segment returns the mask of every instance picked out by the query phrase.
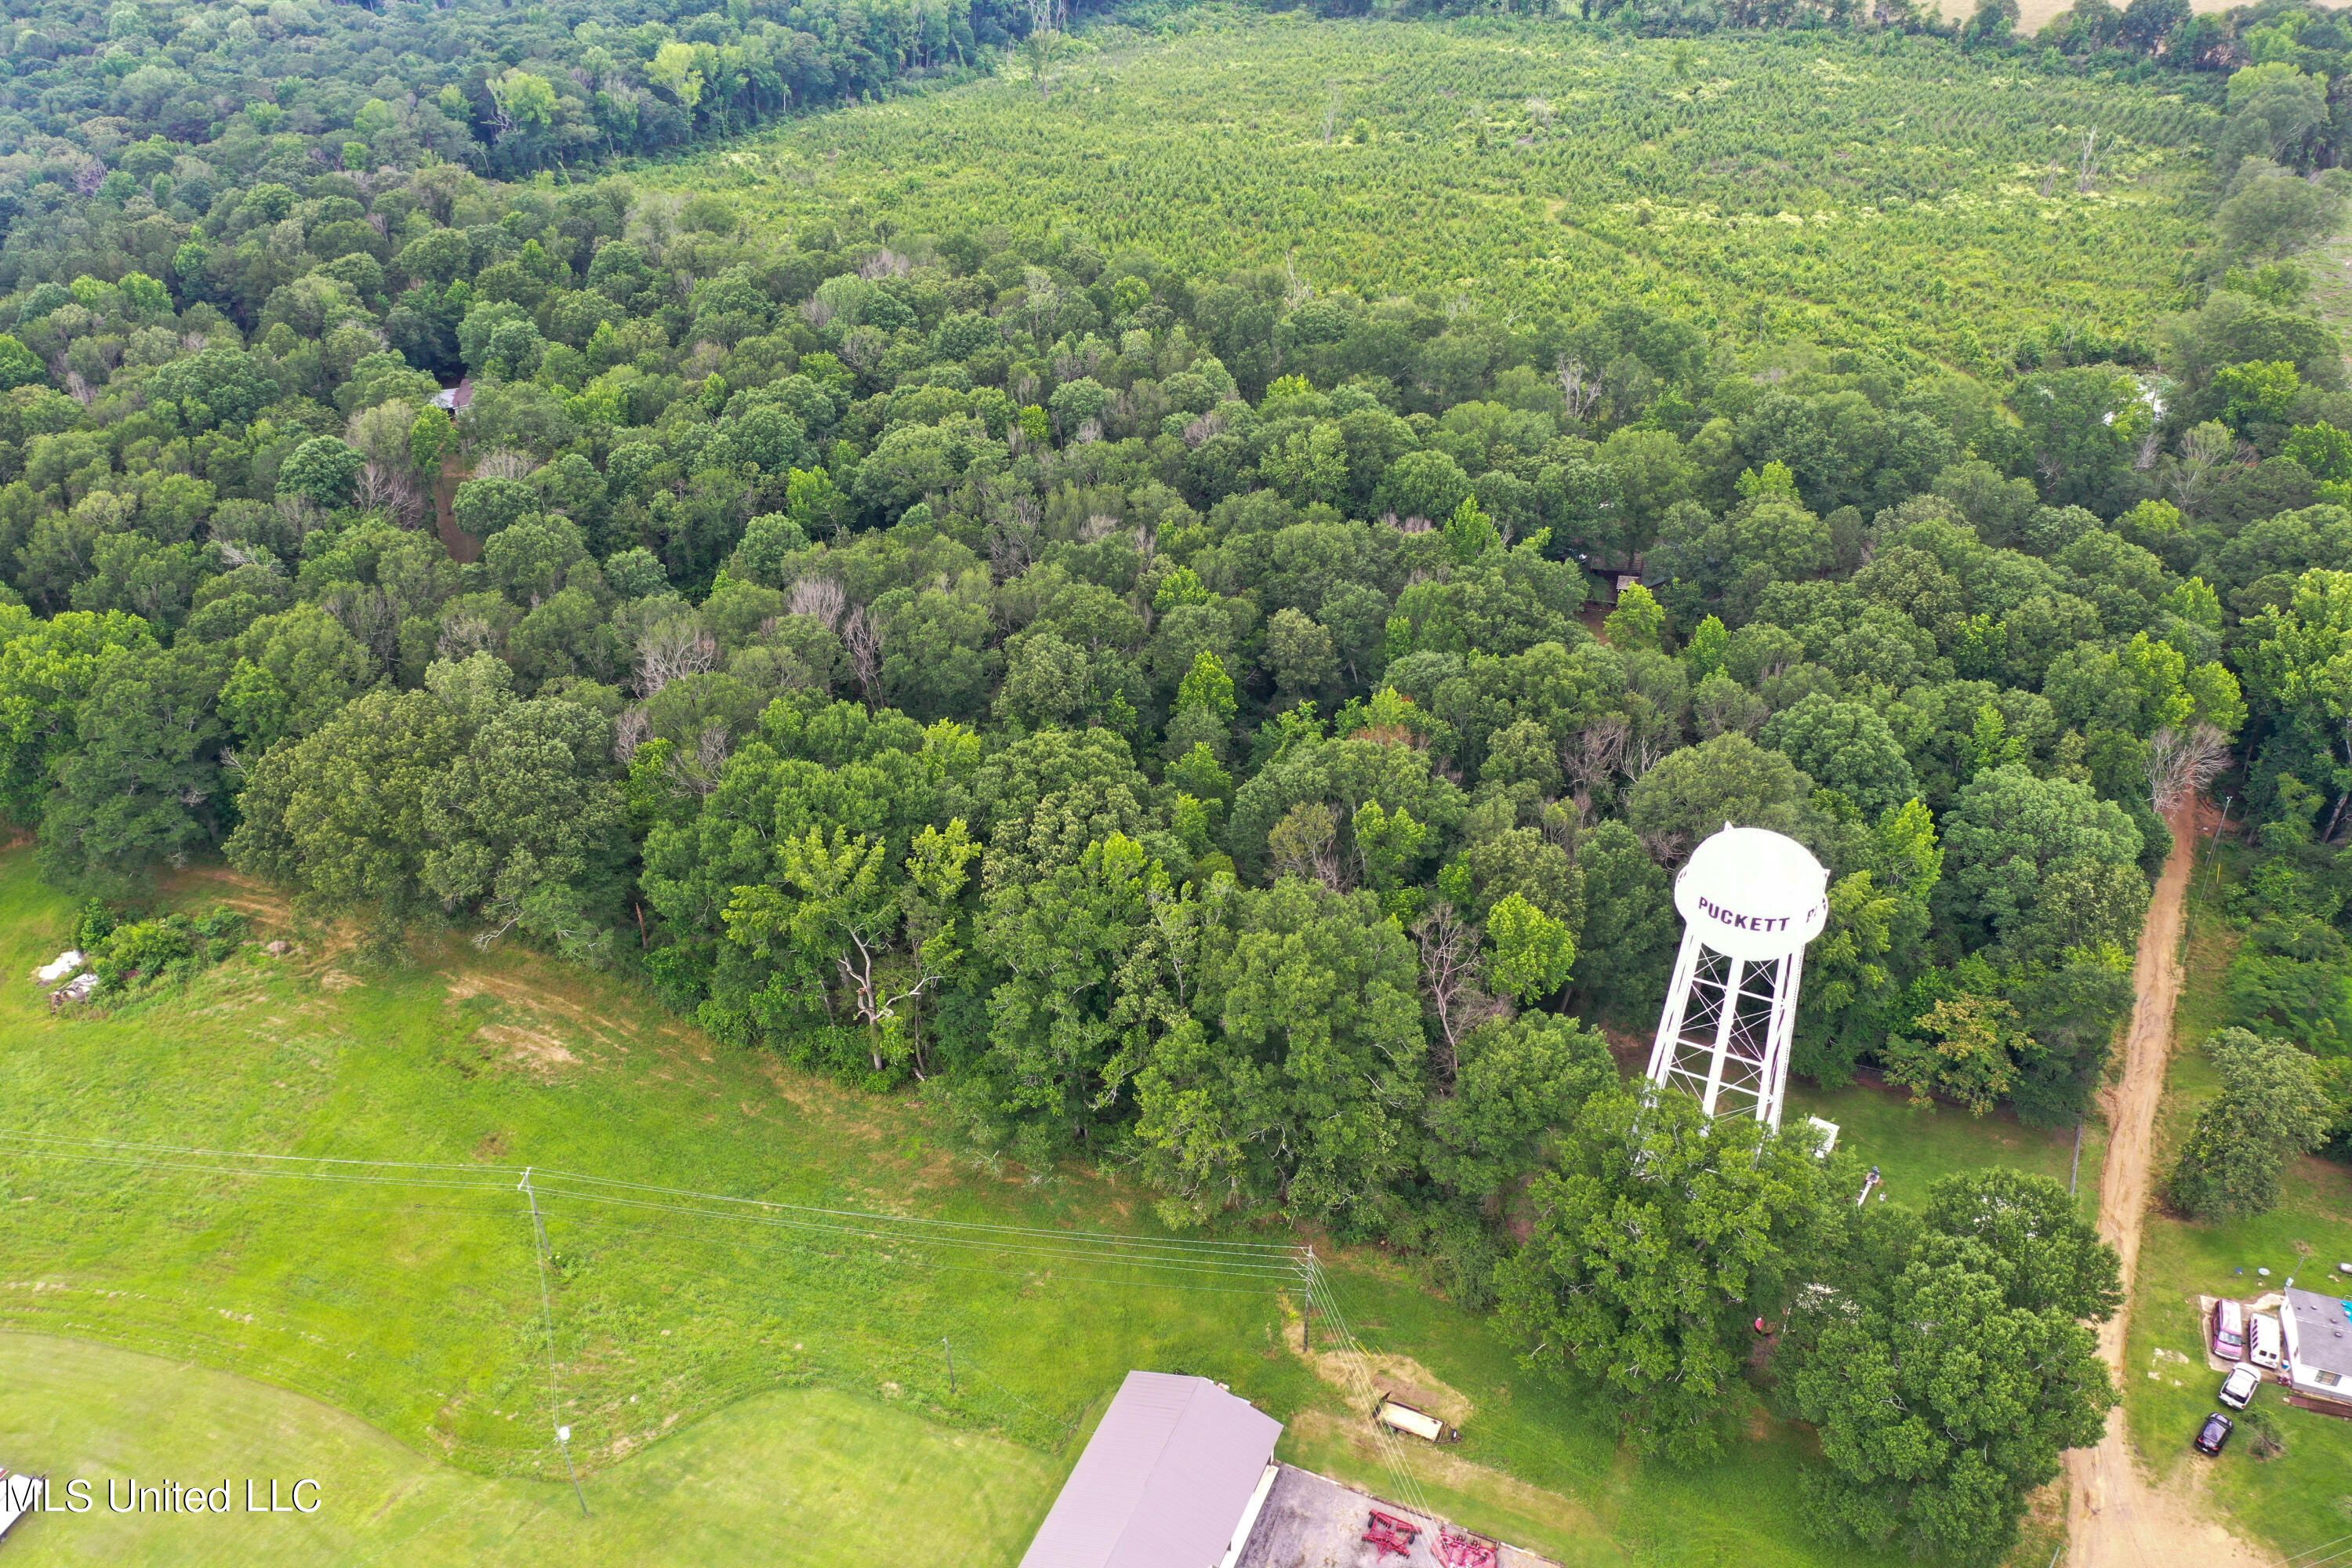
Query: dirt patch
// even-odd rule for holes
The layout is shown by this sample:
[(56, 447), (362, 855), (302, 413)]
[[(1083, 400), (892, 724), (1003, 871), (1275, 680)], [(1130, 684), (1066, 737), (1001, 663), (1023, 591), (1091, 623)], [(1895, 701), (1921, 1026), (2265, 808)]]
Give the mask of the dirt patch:
[[(2172, 846), (2143, 926), (2135, 969), (2136, 1001), (2125, 1044), (2123, 1073), (2101, 1096), (2110, 1130), (2101, 1188), (2099, 1232), (2120, 1255), (2125, 1306), (2099, 1331), (2100, 1352), (2120, 1380), (2130, 1374), (2123, 1361), (2143, 1222), (2153, 1191), (2152, 1163), (2158, 1115), (2169, 1060), (2175, 1010), (2181, 987), (2185, 901), (2200, 824), (2196, 810), (2185, 803), (2171, 816)], [(2194, 1467), (2184, 1468), (2176, 1482), (2159, 1486), (2140, 1468), (2119, 1412), (2111, 1415), (2099, 1445), (2066, 1454), (2072, 1564), (2076, 1568), (2254, 1568), (2265, 1559), (2207, 1515), (2199, 1501), (2205, 1476)]]
[[(1604, 1532), (1590, 1509), (1559, 1493), (1542, 1489), (1439, 1447), (1419, 1442), (1401, 1447), (1404, 1464), (1418, 1480), (1505, 1507), (1571, 1537), (1599, 1539)], [(1289, 1424), (1302, 1437), (1342, 1443), (1368, 1473), (1385, 1474), (1390, 1457), (1368, 1422), (1349, 1423), (1322, 1411), (1300, 1411)]]
[(509, 1142), (505, 1131), (488, 1133), (478, 1142), (473, 1151), (473, 1156), (478, 1163), (494, 1163), (503, 1160), (509, 1152)]
[(1301, 1327), (1295, 1302), (1286, 1295), (1281, 1307), (1287, 1322), (1283, 1339), (1293, 1353), (1307, 1361), (1324, 1382), (1343, 1394), (1351, 1407), (1383, 1394), (1458, 1428), (1467, 1423), (1476, 1408), (1472, 1401), (1412, 1358), (1394, 1353), (1365, 1352), (1360, 1354), (1318, 1345), (1311, 1356), (1301, 1350)]
[(456, 455), (446, 457), (434, 486), (436, 534), (452, 559), (463, 564), (479, 560), (483, 542), (457, 528), (454, 514), (454, 498), (457, 486), (471, 476), (471, 467)]
[(291, 903), (283, 889), (221, 866), (191, 866), (173, 875), (166, 885), (171, 891), (205, 900), (242, 911), (264, 924), (282, 928), (291, 923)]
[(365, 982), (345, 972), (330, 968), (320, 975), (319, 980), (321, 989), (338, 994), (364, 986)]
[(510, 1025), (486, 1025), (477, 1031), (478, 1037), (503, 1049), (507, 1060), (547, 1074), (579, 1065), (580, 1059), (556, 1037)]

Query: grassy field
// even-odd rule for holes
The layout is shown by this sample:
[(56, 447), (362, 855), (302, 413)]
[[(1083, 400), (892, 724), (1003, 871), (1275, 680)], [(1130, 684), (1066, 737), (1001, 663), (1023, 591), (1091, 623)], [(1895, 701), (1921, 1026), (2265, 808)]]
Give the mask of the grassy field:
[[(1579, 315), (1638, 297), (1738, 336), (1762, 331), (1921, 352), (1963, 363), (2053, 322), (2113, 340), (2142, 333), (2173, 301), (2179, 255), (2197, 232), (2174, 198), (2217, 122), (2210, 112), (2149, 88), (2095, 85), (1969, 60), (1940, 47), (1877, 47), (1824, 34), (1604, 44), (1502, 22), (1412, 27), (1279, 17), (1221, 21), (1163, 41), (1111, 30), (1061, 72), (1049, 97), (1012, 77), (802, 121), (701, 158), (641, 172), (656, 187), (729, 191), (758, 224), (792, 229), (854, 209), (908, 234), (1076, 226), (1107, 252), (1137, 247), (1196, 277), (1245, 265), (1289, 267), (1302, 282), (1378, 296), (1414, 291)], [(2082, 126), (2100, 127), (2100, 174), (2086, 193), (2075, 187)]]
[(2087, 1218), (2095, 1218), (2105, 1139), (2103, 1126), (2090, 1122), (2084, 1127), (2079, 1177), (2075, 1171), (2074, 1130), (2042, 1130), (2023, 1125), (2004, 1109), (1979, 1119), (1948, 1103), (1926, 1110), (1910, 1105), (1908, 1091), (1864, 1081), (1841, 1090), (1824, 1091), (1798, 1081), (1789, 1087), (1786, 1117), (1816, 1116), (1839, 1124), (1841, 1146), (1861, 1150), (1882, 1170), (1882, 1190), (1894, 1201), (1918, 1204), (1935, 1178), (1996, 1163), (2074, 1184), (2078, 1210)]
[[(912, 1541), (962, 1542), (955, 1562), (1013, 1563), (1067, 1468), (1058, 1458), (983, 1435), (947, 1430), (909, 1413), (831, 1390), (789, 1390), (753, 1396), (597, 1476), (589, 1518), (563, 1484), (481, 1478), (425, 1457), (345, 1414), (262, 1383), (83, 1341), (0, 1334), (0, 1456), (47, 1455), (54, 1500), (63, 1508), (69, 1478), (89, 1479), (95, 1505), (89, 1512), (43, 1514), (20, 1526), (6, 1543), (10, 1563), (247, 1568), (337, 1563), (676, 1564), (784, 1562), (813, 1567), (890, 1561)], [(106, 1483), (229, 1485), (232, 1510), (242, 1510), (247, 1477), (264, 1503), (272, 1479), (283, 1502), (303, 1477), (320, 1481), (317, 1512), (145, 1517), (108, 1513)]]
[[(2231, 1521), (2284, 1557), (2352, 1532), (2352, 1422), (2293, 1409), (2269, 1386), (2259, 1396), (2280, 1420), (2288, 1448), (2283, 1458), (2259, 1462), (2238, 1442), (2214, 1461), (2194, 1455), (2189, 1441), (2213, 1402), (2220, 1377), (2204, 1364), (2200, 1294), (2253, 1297), (2300, 1273), (2306, 1285), (2352, 1257), (2352, 1173), (2340, 1164), (2306, 1158), (2291, 1172), (2283, 1205), (2269, 1215), (2229, 1224), (2193, 1223), (2153, 1210), (2145, 1227), (2124, 1388), (2126, 1416), (2139, 1452), (2163, 1475), (2197, 1465), (2210, 1500)], [(2221, 979), (2237, 939), (2221, 904), (2240, 862), (2225, 845), (2218, 892), (2211, 868), (2201, 868), (2192, 889), (2189, 961), (2159, 1141), (2159, 1172), (2167, 1171), (2201, 1105), (2220, 1090), (2215, 1073), (2196, 1045), (2221, 1024)]]
[[(1391, 1482), (1337, 1386), (1337, 1364), (1300, 1354), (1292, 1301), (1265, 1285), (1169, 1288), (1016, 1254), (908, 1249), (550, 1200), (555, 1407), (573, 1429), (593, 1520), (580, 1522), (549, 1434), (550, 1375), (528, 1217), (517, 1193), (319, 1183), (63, 1162), (0, 1155), (0, 1198), (11, 1216), (0, 1293), (0, 1464), (62, 1476), (321, 1474), (331, 1510), (214, 1551), (185, 1519), (37, 1520), (15, 1549), (33, 1562), (634, 1563), (770, 1561), (876, 1560), (875, 1534), (941, 1521), (925, 1562), (1013, 1562), (1105, 1398), (1129, 1365), (1213, 1373), (1288, 1422), (1284, 1455), (1385, 1492)], [(320, 934), (280, 961), (249, 951), (176, 994), (100, 1016), (51, 1019), (26, 972), (62, 946), (71, 906), (39, 886), (24, 849), (0, 856), (0, 1121), (6, 1131), (499, 1169), (530, 1163), (711, 1192), (979, 1222), (1150, 1234), (1150, 1207), (1111, 1177), (1076, 1170), (1042, 1181), (973, 1166), (945, 1146), (931, 1107), (850, 1094), (704, 1041), (625, 987), (531, 957), (448, 943), (398, 971), (366, 970)], [(1431, 1497), (1462, 1519), (1573, 1564), (1848, 1564), (1867, 1560), (1819, 1548), (1794, 1517), (1805, 1435), (1755, 1412), (1748, 1441), (1715, 1468), (1673, 1473), (1622, 1454), (1609, 1413), (1519, 1372), (1511, 1345), (1375, 1254), (1337, 1258), (1331, 1272), (1367, 1344), (1470, 1410), (1460, 1447), (1415, 1456)], [(1861, 1090), (1819, 1104), (1903, 1189), (1987, 1156), (2062, 1173), (2069, 1144)], [(176, 896), (271, 909), (265, 893), (198, 872)], [(953, 1342), (959, 1378), (950, 1391), (940, 1338)]]

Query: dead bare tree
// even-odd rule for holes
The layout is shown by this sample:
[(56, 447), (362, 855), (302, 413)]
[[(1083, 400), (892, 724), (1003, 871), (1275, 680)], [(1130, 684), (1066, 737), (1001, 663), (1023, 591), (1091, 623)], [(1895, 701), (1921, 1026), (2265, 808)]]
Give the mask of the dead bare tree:
[(2083, 142), (2077, 184), (2078, 194), (2090, 194), (2095, 174), (2095, 150), (2098, 135), (2098, 129), (2094, 127), (2085, 132)]
[(1025, 487), (1009, 487), (1001, 493), (990, 495), (985, 505), (988, 525), (985, 536), (992, 571), (1001, 583), (1019, 576), (1035, 560), (1043, 546), (1044, 515), (1042, 505)]
[(1327, 82), (1327, 100), (1323, 118), (1322, 135), (1323, 143), (1328, 146), (1334, 141), (1337, 122), (1340, 112), (1342, 97), (1335, 84)]
[(359, 501), (364, 509), (383, 510), (403, 530), (415, 531), (422, 527), (425, 516), (424, 502), (411, 472), (402, 468), (370, 462), (363, 467), (359, 484)]
[(825, 577), (799, 578), (791, 586), (788, 603), (788, 614), (811, 616), (820, 621), (829, 629), (837, 629), (847, 607), (845, 591), (837, 580)]
[(863, 699), (870, 710), (881, 705), (879, 677), (884, 639), (883, 631), (863, 606), (851, 609), (839, 630), (851, 658), (853, 671)]
[(715, 641), (692, 616), (679, 616), (660, 624), (641, 637), (637, 652), (639, 694), (649, 699), (672, 681), (688, 675), (706, 673), (717, 668), (719, 648)]
[(2213, 725), (2200, 721), (2182, 729), (2168, 726), (2159, 730), (2150, 740), (2147, 766), (2151, 791), (2151, 804), (2159, 816), (2168, 815), (2179, 803), (2204, 791), (2227, 768), (2231, 749), (2227, 738)]
[(1568, 416), (1571, 420), (1581, 421), (1597, 404), (1603, 391), (1600, 379), (1590, 373), (1580, 361), (1563, 353), (1557, 362), (1556, 372), (1562, 393)]
[(1589, 814), (1594, 796), (1618, 771), (1631, 731), (1630, 722), (1622, 713), (1612, 712), (1596, 718), (1560, 749), (1564, 768), (1576, 785), (1574, 798), (1580, 814)]
[(1654, 862), (1670, 868), (1682, 859), (1689, 847), (1689, 836), (1678, 830), (1669, 829), (1654, 829), (1638, 834), (1645, 848)]
[(643, 704), (635, 704), (624, 710), (615, 723), (614, 760), (625, 768), (629, 765), (649, 731), (649, 713)]
[(1438, 901), (1415, 922), (1412, 931), (1420, 952), (1422, 983), (1425, 998), (1438, 1020), (1447, 1052), (1446, 1077), (1450, 1082), (1459, 1068), (1460, 1041), (1483, 1023), (1507, 1013), (1509, 1005), (1487, 993), (1481, 984), (1484, 968), (1480, 928), (1462, 916), (1450, 902)]
[(467, 612), (457, 611), (444, 616), (436, 644), (436, 656), (445, 660), (461, 661), (478, 652), (496, 652), (503, 640), (496, 630), (485, 618)]
[(473, 477), (480, 479), (526, 479), (541, 466), (527, 454), (509, 448), (494, 448), (478, 457), (473, 467)]

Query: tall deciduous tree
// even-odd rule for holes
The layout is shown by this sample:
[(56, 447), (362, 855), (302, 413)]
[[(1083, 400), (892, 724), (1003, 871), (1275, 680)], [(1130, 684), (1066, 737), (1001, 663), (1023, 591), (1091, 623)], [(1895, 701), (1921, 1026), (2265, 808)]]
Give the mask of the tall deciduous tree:
[(2110, 1317), (2121, 1300), (2118, 1261), (2053, 1181), (1997, 1169), (1943, 1179), (1931, 1185), (1924, 1214), (1875, 1206), (1859, 1221), (1833, 1289), (1815, 1289), (1791, 1319), (1782, 1346), (1789, 1405), (1820, 1429), (1825, 1468), (1806, 1477), (1807, 1513), (1822, 1532), (1882, 1549), (1894, 1544), (1972, 1566), (1993, 1563), (2013, 1544), (2030, 1492), (2056, 1477), (2063, 1450), (2095, 1441), (2116, 1398), (2089, 1324)]
[(2291, 1157), (2315, 1149), (2326, 1138), (2334, 1114), (2315, 1058), (2288, 1041), (2263, 1037), (2240, 1027), (2217, 1032), (2203, 1047), (2222, 1079), (2222, 1094), (2201, 1110), (2171, 1180), (2171, 1198), (2183, 1210), (2203, 1219), (2227, 1219), (2266, 1212), (2277, 1205), (2283, 1171)]
[(1723, 1448), (1725, 1418), (1738, 1405), (1752, 1318), (1777, 1316), (1826, 1254), (1853, 1169), (1847, 1156), (1818, 1157), (1812, 1137), (1737, 1118), (1710, 1121), (1689, 1097), (1640, 1088), (1594, 1097), (1529, 1193), (1537, 1212), (1532, 1236), (1500, 1272), (1501, 1311), (1507, 1330), (1528, 1343), (1525, 1363), (1595, 1393), (1621, 1412), (1628, 1436), (1640, 1447), (1685, 1463), (1706, 1459)]

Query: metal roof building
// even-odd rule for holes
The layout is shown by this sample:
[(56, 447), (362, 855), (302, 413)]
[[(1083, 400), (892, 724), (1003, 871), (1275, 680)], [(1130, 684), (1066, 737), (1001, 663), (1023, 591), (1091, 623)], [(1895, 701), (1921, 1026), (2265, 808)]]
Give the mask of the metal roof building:
[(2352, 1301), (2291, 1287), (2284, 1291), (2284, 1334), (2290, 1380), (2301, 1393), (2327, 1400), (2352, 1403)]
[(1252, 1525), (1282, 1425), (1205, 1378), (1130, 1371), (1021, 1563), (1023, 1568), (1219, 1568)]

